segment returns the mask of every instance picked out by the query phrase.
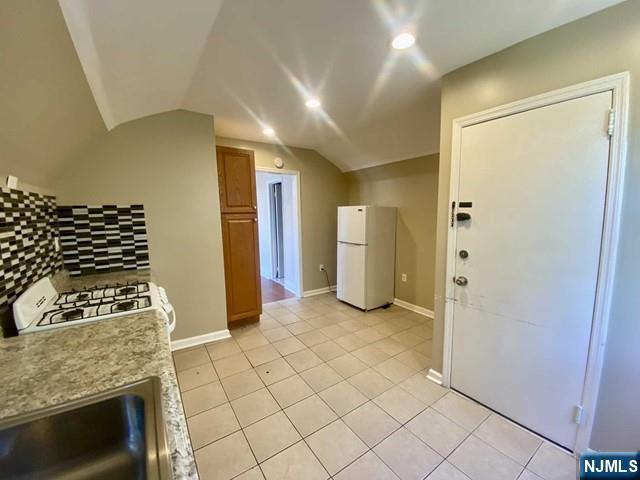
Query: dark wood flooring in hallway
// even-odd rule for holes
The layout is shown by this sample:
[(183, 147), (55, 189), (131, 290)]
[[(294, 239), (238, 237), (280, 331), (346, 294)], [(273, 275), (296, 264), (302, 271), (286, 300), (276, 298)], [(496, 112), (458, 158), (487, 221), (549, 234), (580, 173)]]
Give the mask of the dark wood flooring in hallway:
[(262, 296), (262, 303), (264, 304), (278, 301), (290, 298), (294, 298), (295, 294), (287, 289), (282, 285), (270, 279), (261, 276)]

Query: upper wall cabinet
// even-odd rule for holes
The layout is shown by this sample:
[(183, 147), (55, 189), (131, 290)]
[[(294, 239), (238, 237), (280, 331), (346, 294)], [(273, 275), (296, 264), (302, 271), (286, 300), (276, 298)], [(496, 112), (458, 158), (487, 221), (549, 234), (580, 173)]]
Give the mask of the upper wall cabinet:
[(257, 209), (254, 155), (253, 151), (228, 147), (218, 146), (216, 150), (217, 154), (217, 163), (219, 182), (220, 205), (222, 214), (233, 213), (256, 213)]

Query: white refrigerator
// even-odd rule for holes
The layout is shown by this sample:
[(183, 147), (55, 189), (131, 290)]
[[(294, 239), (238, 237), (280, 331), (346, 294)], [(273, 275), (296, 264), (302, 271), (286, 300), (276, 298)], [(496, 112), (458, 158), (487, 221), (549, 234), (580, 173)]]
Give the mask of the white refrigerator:
[(392, 207), (363, 206), (338, 207), (337, 283), (337, 298), (345, 302), (364, 310), (369, 310), (393, 303), (394, 295), (396, 216), (396, 209)]

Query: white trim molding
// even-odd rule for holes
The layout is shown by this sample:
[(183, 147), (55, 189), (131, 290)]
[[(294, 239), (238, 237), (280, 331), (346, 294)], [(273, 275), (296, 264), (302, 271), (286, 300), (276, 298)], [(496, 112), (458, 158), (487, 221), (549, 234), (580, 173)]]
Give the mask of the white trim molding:
[(443, 374), (431, 368), (428, 373), (426, 378), (431, 381), (439, 385), (443, 385)]
[(310, 297), (323, 294), (332, 292), (336, 290), (336, 285), (333, 285), (329, 287), (323, 287), (318, 289), (307, 291), (304, 292), (303, 297)]
[(431, 310), (410, 303), (394, 297), (393, 303), (398, 306), (432, 319), (434, 318), (434, 312)]
[[(584, 420), (579, 426), (573, 452), (586, 451), (589, 446), (600, 382), (614, 283), (619, 236), (626, 158), (630, 73), (624, 72), (556, 90), (459, 118), (453, 120), (452, 131), (451, 174), (449, 194), (449, 205), (458, 200), (462, 129), (465, 127), (557, 103), (608, 91), (612, 91), (614, 112), (610, 148), (604, 223), (602, 235), (601, 254), (592, 327), (582, 401)], [(446, 286), (444, 321), (443, 363), (442, 382), (445, 387), (450, 387), (451, 378), (454, 307), (455, 302), (453, 282), (449, 281)], [(455, 263), (456, 227), (448, 226), (446, 278), (452, 279), (455, 273)]]
[(232, 338), (228, 329), (225, 329), (201, 335), (173, 341), (170, 342), (171, 347), (171, 351), (176, 351), (204, 344), (229, 338)]

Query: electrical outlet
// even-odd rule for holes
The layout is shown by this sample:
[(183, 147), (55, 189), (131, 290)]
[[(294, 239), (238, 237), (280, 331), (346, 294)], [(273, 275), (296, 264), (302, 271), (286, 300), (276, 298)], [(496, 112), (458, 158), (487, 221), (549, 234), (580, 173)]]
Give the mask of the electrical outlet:
[(320, 264), (319, 267), (319, 271), (325, 271), (325, 266), (324, 264)]
[(401, 276), (401, 281), (403, 282), (407, 282), (407, 275), (406, 273), (402, 273)]

